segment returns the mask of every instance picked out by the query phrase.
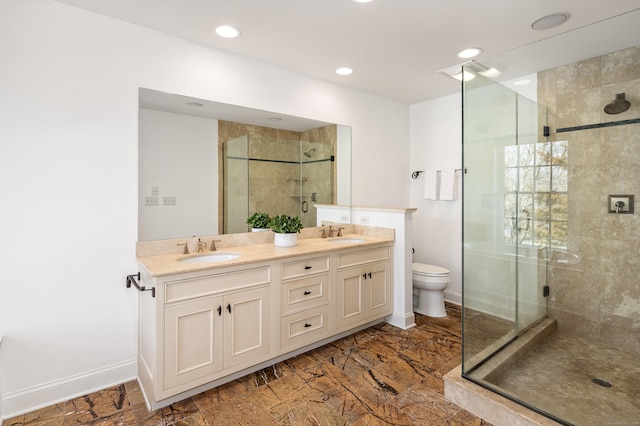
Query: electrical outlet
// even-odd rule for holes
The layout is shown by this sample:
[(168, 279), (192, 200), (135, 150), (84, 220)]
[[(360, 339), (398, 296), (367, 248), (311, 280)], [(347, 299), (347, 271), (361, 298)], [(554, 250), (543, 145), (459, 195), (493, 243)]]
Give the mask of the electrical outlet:
[(152, 186), (151, 191), (151, 195), (155, 196), (159, 195), (159, 187), (155, 186)]
[(163, 205), (176, 205), (176, 197), (174, 196), (167, 196), (163, 197)]
[(341, 219), (340, 217), (342, 223), (347, 223), (349, 222), (348, 215), (341, 215)]
[(145, 197), (144, 201), (144, 205), (147, 206), (158, 206), (159, 204), (159, 197), (155, 196), (150, 196), (152, 197)]
[(369, 224), (369, 216), (362, 216), (360, 219), (360, 223), (363, 224)]

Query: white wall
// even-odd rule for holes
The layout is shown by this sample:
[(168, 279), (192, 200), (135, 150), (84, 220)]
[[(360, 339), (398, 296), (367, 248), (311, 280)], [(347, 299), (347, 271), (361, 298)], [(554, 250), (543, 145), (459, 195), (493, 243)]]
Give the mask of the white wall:
[(134, 249), (137, 238), (138, 89), (142, 87), (353, 126), (353, 203), (357, 205), (394, 206), (408, 205), (409, 106), (306, 77), (268, 65), (46, 0), (3, 0), (0, 4), (0, 144), (1, 253), (3, 278), (0, 284), (0, 334), (4, 334), (0, 364), (0, 393), (4, 418), (136, 376), (136, 301), (138, 294), (124, 286), (125, 275), (137, 272)]
[[(138, 234), (140, 240), (151, 240), (175, 238), (196, 235), (215, 235), (218, 231), (218, 133), (217, 120), (206, 118), (146, 109), (140, 109), (139, 134), (139, 225)], [(145, 198), (152, 196), (152, 187), (159, 188), (159, 206), (145, 206)], [(163, 201), (165, 196), (176, 197), (176, 205), (164, 205)], [(190, 220), (179, 220), (186, 217)]]
[[(451, 283), (445, 293), (445, 299), (461, 304), (462, 282), (462, 189), (462, 172), (456, 172), (457, 196), (455, 201), (436, 201), (424, 199), (424, 174), (414, 180), (406, 176), (411, 183), (410, 206), (419, 208), (413, 215), (413, 246), (415, 250), (413, 261), (438, 265), (451, 270)], [(410, 109), (410, 132), (411, 136), (410, 149), (410, 171), (423, 170), (441, 170), (458, 169), (462, 167), (462, 123), (461, 119), (462, 107), (460, 93), (412, 105)]]

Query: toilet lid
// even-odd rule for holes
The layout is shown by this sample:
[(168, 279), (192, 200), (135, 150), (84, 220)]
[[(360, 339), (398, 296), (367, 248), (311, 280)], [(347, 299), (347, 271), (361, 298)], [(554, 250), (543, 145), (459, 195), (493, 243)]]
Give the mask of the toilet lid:
[(412, 269), (414, 273), (422, 274), (427, 275), (447, 275), (451, 272), (445, 268), (439, 266), (421, 263), (412, 263)]

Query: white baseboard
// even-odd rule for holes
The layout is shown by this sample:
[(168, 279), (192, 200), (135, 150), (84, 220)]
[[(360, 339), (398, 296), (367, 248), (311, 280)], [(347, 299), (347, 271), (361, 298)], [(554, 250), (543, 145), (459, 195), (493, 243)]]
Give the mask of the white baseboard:
[(10, 418), (65, 401), (132, 380), (137, 377), (137, 362), (135, 358), (127, 361), (46, 383), (21, 390), (0, 395), (0, 411), (4, 419)]
[(413, 311), (408, 313), (404, 313), (395, 312), (391, 315), (385, 319), (387, 323), (399, 328), (406, 330), (412, 328), (416, 326), (415, 319), (415, 315)]
[(446, 302), (449, 302), (457, 305), (460, 306), (462, 305), (462, 295), (461, 293), (448, 290), (444, 290), (443, 297)]

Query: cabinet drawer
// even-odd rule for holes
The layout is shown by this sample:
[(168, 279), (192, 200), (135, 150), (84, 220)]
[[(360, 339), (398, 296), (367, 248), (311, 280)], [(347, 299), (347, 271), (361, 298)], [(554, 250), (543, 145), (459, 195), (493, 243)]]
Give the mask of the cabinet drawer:
[(283, 315), (293, 312), (328, 303), (329, 293), (329, 274), (323, 274), (288, 282), (282, 284), (281, 291), (281, 307)]
[(390, 257), (390, 251), (391, 249), (389, 246), (383, 247), (361, 250), (338, 254), (338, 268), (354, 266), (389, 259)]
[(301, 277), (322, 272), (329, 272), (329, 259), (328, 255), (323, 257), (311, 258), (282, 264), (282, 270), (281, 279), (283, 280)]
[(328, 322), (329, 316), (329, 305), (311, 309), (287, 316), (283, 317), (281, 324), (282, 348), (293, 349), (292, 346), (299, 347), (316, 341), (327, 336), (329, 331), (329, 326)]
[(271, 283), (269, 266), (230, 272), (188, 279), (172, 281), (165, 284), (165, 303), (170, 303), (187, 299), (209, 295), (240, 288)]

